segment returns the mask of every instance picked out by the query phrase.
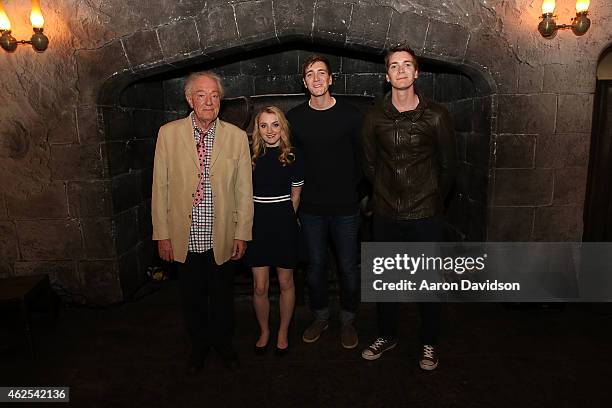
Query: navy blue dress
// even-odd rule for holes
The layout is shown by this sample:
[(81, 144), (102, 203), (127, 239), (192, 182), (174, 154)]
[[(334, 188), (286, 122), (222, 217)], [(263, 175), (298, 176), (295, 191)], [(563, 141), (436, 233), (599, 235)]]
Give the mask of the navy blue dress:
[(284, 166), (278, 159), (280, 151), (278, 147), (267, 147), (264, 155), (258, 158), (253, 173), (253, 193), (254, 207), (253, 240), (247, 243), (247, 250), (245, 256), (245, 262), (249, 267), (268, 266), (273, 266), (285, 268), (295, 268), (298, 260), (297, 248), (298, 242), (298, 231), (297, 218), (290, 199), (291, 188), (304, 185), (301, 158), (298, 151), (292, 150), (294, 159), (292, 163)]

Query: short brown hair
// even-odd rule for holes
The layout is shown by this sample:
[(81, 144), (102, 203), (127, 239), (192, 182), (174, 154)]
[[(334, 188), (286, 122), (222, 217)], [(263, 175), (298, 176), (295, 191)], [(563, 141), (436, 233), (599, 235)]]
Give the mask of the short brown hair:
[(402, 42), (387, 48), (385, 55), (384, 60), (387, 71), (388, 69), (388, 64), (390, 57), (393, 53), (400, 52), (406, 52), (413, 56), (415, 69), (419, 70), (418, 69), (418, 59), (415, 52), (412, 49), (407, 42)]
[(305, 59), (305, 60), (302, 65), (302, 75), (304, 80), (305, 78), (307, 69), (313, 64), (317, 62), (323, 62), (325, 65), (330, 76), (332, 73), (331, 68), (329, 60), (325, 57), (321, 55), (314, 54), (309, 56)]

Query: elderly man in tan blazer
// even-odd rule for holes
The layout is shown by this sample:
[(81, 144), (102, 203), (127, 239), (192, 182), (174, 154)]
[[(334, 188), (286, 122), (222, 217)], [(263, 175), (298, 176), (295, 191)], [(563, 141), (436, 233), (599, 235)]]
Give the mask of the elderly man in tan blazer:
[(191, 340), (192, 350), (188, 363), (188, 372), (193, 375), (201, 370), (209, 349), (212, 345), (230, 369), (237, 367), (237, 357), (232, 345), (233, 315), (233, 273), (229, 260), (237, 260), (241, 258), (251, 237), (253, 214), (252, 187), (252, 174), (247, 133), (232, 125), (218, 119), (223, 90), (220, 78), (209, 70), (191, 74), (185, 82), (185, 96), (193, 111), (188, 117), (168, 123), (160, 128), (155, 153), (152, 196), (153, 239), (156, 240), (160, 257), (165, 260), (178, 262), (179, 285), (182, 299), (184, 320)]

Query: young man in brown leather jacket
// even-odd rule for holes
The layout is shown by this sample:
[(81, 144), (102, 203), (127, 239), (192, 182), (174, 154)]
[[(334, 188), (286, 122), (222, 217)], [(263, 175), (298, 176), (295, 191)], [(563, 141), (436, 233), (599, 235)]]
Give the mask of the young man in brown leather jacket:
[[(406, 44), (400, 44), (389, 49), (385, 55), (386, 77), (392, 88), (382, 101), (370, 110), (364, 120), (362, 139), (364, 154), (365, 172), (373, 186), (373, 235), (376, 242), (438, 242), (444, 240), (444, 203), (453, 184), (456, 162), (456, 146), (452, 122), (448, 112), (443, 106), (425, 99), (416, 92), (414, 85), (419, 74), (417, 56)], [(438, 364), (436, 346), (440, 323), (440, 303), (419, 303), (422, 349), (419, 364), (423, 370), (434, 370)], [(398, 335), (399, 303), (377, 303), (379, 337), (361, 354), (364, 359), (373, 360), (396, 346)]]

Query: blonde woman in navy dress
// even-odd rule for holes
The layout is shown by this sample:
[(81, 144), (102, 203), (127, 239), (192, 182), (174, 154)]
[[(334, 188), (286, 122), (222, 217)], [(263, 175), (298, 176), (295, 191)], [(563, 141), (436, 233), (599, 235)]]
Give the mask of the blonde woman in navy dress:
[(296, 213), (299, 203), (303, 180), (301, 158), (291, 145), (288, 123), (282, 111), (278, 107), (271, 106), (263, 109), (256, 116), (252, 138), (253, 192), (255, 213), (253, 227), (253, 240), (248, 245), (245, 261), (252, 269), (254, 280), (254, 290), (253, 303), (260, 330), (260, 335), (255, 345), (255, 353), (260, 354), (265, 353), (270, 340), (269, 315), (270, 305), (268, 295), (270, 267), (276, 267), (280, 289), (279, 307), (280, 311), (280, 326), (278, 330), (276, 344), (276, 354), (283, 355), (288, 351), (288, 330), (295, 303), (295, 291), (293, 279), (293, 271), (297, 263), (298, 227)]

